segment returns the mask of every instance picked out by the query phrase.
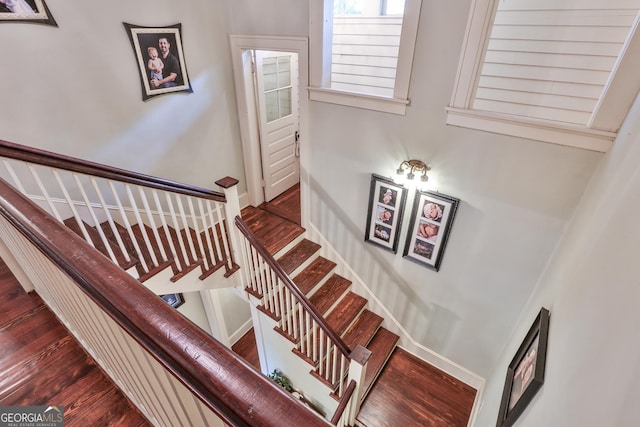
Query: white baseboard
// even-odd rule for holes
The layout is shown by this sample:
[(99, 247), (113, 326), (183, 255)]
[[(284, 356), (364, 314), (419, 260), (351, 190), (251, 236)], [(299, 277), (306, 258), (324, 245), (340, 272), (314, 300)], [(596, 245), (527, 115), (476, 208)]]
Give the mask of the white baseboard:
[(323, 236), (313, 224), (309, 224), (307, 231), (311, 239), (322, 245), (322, 251), (328, 253), (328, 258), (340, 265), (345, 277), (353, 282), (359, 290), (364, 290), (368, 295), (364, 295), (369, 301), (369, 309), (385, 319), (385, 327), (400, 336), (399, 345), (403, 348), (441, 370), (479, 391), (484, 387), (485, 380), (476, 374), (417, 342), (391, 313), (387, 310), (385, 306), (368, 287), (358, 275)]
[(249, 320), (244, 323), (240, 328), (231, 334), (229, 336), (229, 340), (231, 344), (232, 345), (233, 345), (253, 327), (253, 323), (251, 318), (249, 318)]

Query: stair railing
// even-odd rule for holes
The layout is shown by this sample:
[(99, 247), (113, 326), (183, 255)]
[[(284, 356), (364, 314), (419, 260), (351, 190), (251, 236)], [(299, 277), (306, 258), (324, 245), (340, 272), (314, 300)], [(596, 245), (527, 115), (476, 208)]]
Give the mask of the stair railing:
[(333, 388), (337, 397), (341, 399), (345, 395), (346, 379), (353, 380), (359, 385), (355, 397), (361, 396), (363, 380), (370, 351), (359, 345), (352, 351), (315, 308), (273, 257), (259, 241), (239, 216), (235, 216), (235, 224), (242, 236), (240, 246), (245, 275), (244, 280), (250, 292), (260, 298), (264, 310), (270, 313), (277, 320), (279, 329), (295, 343), (295, 350), (316, 367), (315, 372), (322, 380)]
[(291, 426), (328, 426), (327, 422), (304, 407), (279, 386), (261, 374), (223, 345), (207, 334), (105, 257), (100, 255), (84, 240), (0, 178), (0, 255), (26, 291), (35, 291), (95, 360), (153, 425), (163, 426), (182, 425)]
[(355, 404), (354, 398), (356, 390), (357, 385), (355, 381), (351, 380), (348, 385), (342, 398), (331, 420), (331, 424), (332, 424), (338, 427), (348, 427), (354, 424), (350, 420), (350, 416), (352, 412), (352, 408)]
[[(92, 246), (100, 250), (115, 263), (126, 268), (137, 261), (139, 269), (131, 274), (143, 281), (157, 270), (172, 265), (174, 280), (200, 265), (203, 278), (224, 266), (228, 275), (236, 271), (226, 218), (226, 201), (224, 193), (133, 172), (0, 140), (0, 155), (5, 170), (0, 170), (0, 175), (58, 220), (67, 224), (79, 234)], [(121, 233), (126, 233), (129, 244), (124, 243)]]

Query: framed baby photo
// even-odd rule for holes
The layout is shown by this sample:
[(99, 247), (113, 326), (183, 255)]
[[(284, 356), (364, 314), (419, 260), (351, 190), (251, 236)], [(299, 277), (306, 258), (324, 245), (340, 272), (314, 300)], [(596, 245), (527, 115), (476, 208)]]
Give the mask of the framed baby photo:
[(403, 255), (407, 259), (437, 271), (439, 270), (442, 259), (459, 203), (459, 199), (439, 193), (422, 191), (416, 191), (410, 222)]
[(18, 22), (37, 23), (55, 26), (58, 26), (50, 12), (44, 0), (0, 0), (0, 22)]
[(193, 92), (186, 69), (181, 32), (181, 24), (158, 28), (137, 26), (127, 23), (123, 23), (131, 42), (139, 71), (143, 100), (163, 94), (185, 92)]
[(166, 303), (170, 305), (174, 308), (177, 308), (183, 304), (184, 304), (184, 298), (182, 294), (180, 293), (172, 293), (174, 294), (169, 294), (161, 295), (161, 297)]
[(365, 238), (365, 241), (390, 251), (396, 253), (407, 194), (407, 189), (400, 185), (398, 185), (392, 180), (372, 173), (371, 181)]
[(496, 427), (510, 427), (529, 404), (544, 382), (550, 315), (549, 309), (542, 308), (515, 355), (508, 368)]

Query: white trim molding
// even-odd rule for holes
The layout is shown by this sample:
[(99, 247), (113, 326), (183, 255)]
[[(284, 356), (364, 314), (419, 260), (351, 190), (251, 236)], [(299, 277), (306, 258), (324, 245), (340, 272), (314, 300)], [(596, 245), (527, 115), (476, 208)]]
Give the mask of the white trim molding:
[(393, 98), (337, 90), (330, 87), (332, 34), (333, 25), (331, 17), (333, 13), (333, 0), (311, 0), (309, 8), (310, 18), (310, 82), (309, 91), (311, 100), (395, 114), (404, 115), (409, 104), (408, 94), (410, 82), (422, 0), (405, 0), (405, 10), (403, 18), (395, 80)]
[[(447, 114), (446, 124), (606, 153), (610, 149), (619, 129), (640, 89), (640, 76), (637, 72), (640, 61), (639, 3), (614, 0), (586, 0), (559, 7), (551, 0), (530, 0), (531, 4), (523, 3), (512, 3), (509, 10), (502, 10), (503, 3), (498, 0), (473, 0), (472, 2), (454, 88)], [(521, 29), (521, 34), (541, 22), (557, 30), (545, 42), (543, 54), (536, 50), (541, 46), (536, 34), (528, 34), (511, 46), (511, 32)], [(594, 27), (583, 29), (575, 43), (561, 37), (576, 27), (568, 24), (574, 20)], [(589, 49), (607, 44), (606, 57), (613, 67)], [(504, 49), (511, 51), (523, 45), (527, 46), (522, 55), (500, 55)], [(576, 65), (579, 58), (592, 58), (595, 62), (583, 67)], [(554, 61), (553, 65), (532, 63), (533, 58), (546, 58)], [(624, 9), (625, 20), (620, 20), (614, 12), (608, 9)], [(577, 48), (575, 61), (559, 61), (560, 57), (569, 58)], [(537, 91), (540, 82), (546, 83), (545, 91)], [(614, 30), (615, 36), (600, 40)], [(572, 90), (557, 91), (561, 86)], [(488, 66), (490, 71), (483, 73), (483, 69)], [(510, 110), (510, 106), (517, 107), (515, 112)]]

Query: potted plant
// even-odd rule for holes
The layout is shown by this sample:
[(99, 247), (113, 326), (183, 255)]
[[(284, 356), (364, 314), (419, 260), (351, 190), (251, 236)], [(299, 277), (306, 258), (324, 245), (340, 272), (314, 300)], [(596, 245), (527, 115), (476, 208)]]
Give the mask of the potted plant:
[(290, 381), (289, 380), (279, 369), (275, 369), (270, 375), (269, 373), (269, 378), (284, 388), (286, 391), (290, 392), (294, 391)]

